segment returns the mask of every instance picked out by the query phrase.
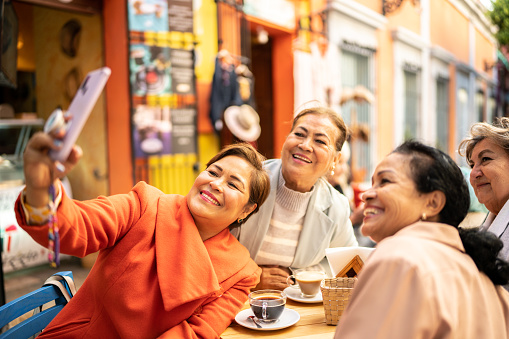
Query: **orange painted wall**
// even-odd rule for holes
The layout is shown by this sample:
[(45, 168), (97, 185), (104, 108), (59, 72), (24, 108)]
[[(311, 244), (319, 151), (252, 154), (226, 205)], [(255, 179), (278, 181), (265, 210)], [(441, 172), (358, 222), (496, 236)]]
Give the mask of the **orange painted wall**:
[(109, 175), (110, 181), (109, 194), (126, 193), (133, 185), (133, 172), (130, 129), (130, 115), (128, 50), (126, 1), (122, 0), (109, 0), (103, 2), (103, 12), (105, 65), (111, 68), (112, 73), (106, 86), (107, 108), (107, 134)]
[(226, 5), (222, 3), (218, 3), (218, 11), (220, 11), (221, 19), (221, 27), (218, 27), (218, 39), (222, 39), (222, 45), (219, 46), (219, 49), (226, 49), (231, 53), (235, 55), (240, 55), (240, 28), (238, 21), (240, 18), (239, 12), (238, 12), (231, 6)]
[(393, 27), (404, 27), (417, 34), (420, 34), (420, 27), (421, 23), (419, 7), (413, 5), (412, 2), (407, 0), (402, 2), (401, 6), (393, 12), (386, 15), (390, 20), (389, 26)]
[(492, 75), (492, 67), (487, 70), (485, 69), (485, 65), (489, 66), (493, 65), (495, 61), (494, 57), (495, 53), (495, 48), (493, 44), (477, 29), (475, 29), (475, 42), (476, 46), (475, 51), (475, 61), (474, 65), (477, 70), (482, 72), (486, 72), (487, 74)]
[(382, 13), (382, 1), (378, 0), (356, 0), (356, 2), (376, 12), (380, 14)]
[(273, 59), (272, 63), (273, 75), (273, 80), (274, 120), (274, 155), (279, 155), (287, 135), (290, 131), (291, 123), (293, 116), (294, 92), (293, 65), (293, 57), (292, 44), (293, 36), (290, 34), (283, 34), (276, 37), (273, 46)]
[(377, 50), (376, 61), (376, 92), (374, 93), (377, 100), (378, 108), (377, 106), (376, 130), (378, 131), (377, 140), (378, 149), (376, 151), (380, 159), (391, 151), (394, 147), (394, 89), (392, 85), (394, 82), (393, 41), (388, 30), (381, 29), (377, 31), (378, 39), (380, 44)]
[(469, 63), (469, 34), (468, 21), (449, 1), (439, 0), (430, 0), (430, 7), (431, 18), (430, 31), (430, 39), (433, 45), (438, 45), (454, 54), (454, 56), (464, 63)]

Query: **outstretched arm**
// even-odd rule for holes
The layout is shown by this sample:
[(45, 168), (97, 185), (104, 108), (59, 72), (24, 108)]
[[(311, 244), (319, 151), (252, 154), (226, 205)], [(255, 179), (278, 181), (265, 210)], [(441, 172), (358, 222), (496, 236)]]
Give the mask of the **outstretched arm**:
[(80, 146), (74, 146), (67, 160), (62, 164), (51, 159), (48, 154), (51, 149), (55, 150), (59, 148), (59, 140), (54, 139), (49, 135), (40, 131), (34, 135), (28, 143), (23, 156), (24, 164), (24, 172), (26, 185), (25, 198), (25, 202), (31, 206), (36, 207), (48, 206), (49, 198), (48, 192), (50, 185), (54, 184), (56, 190), (60, 189), (60, 185), (56, 184), (60, 178), (61, 178), (74, 167), (82, 156), (82, 152)]

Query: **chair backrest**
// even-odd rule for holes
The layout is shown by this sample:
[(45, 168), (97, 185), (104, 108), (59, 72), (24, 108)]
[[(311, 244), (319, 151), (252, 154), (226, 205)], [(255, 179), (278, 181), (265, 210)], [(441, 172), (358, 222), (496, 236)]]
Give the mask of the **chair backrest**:
[[(68, 302), (68, 299), (74, 295), (75, 291), (73, 276), (71, 271), (64, 271), (55, 274), (48, 279), (44, 286), (36, 290), (14, 300), (0, 307), (0, 328), (2, 328), (12, 321), (29, 312), (35, 311), (33, 315), (17, 324), (0, 335), (0, 339), (13, 338), (19, 339), (28, 338), (42, 331), (49, 323)], [(54, 300), (54, 306), (46, 305)], [(45, 305), (45, 310), (41, 307)]]

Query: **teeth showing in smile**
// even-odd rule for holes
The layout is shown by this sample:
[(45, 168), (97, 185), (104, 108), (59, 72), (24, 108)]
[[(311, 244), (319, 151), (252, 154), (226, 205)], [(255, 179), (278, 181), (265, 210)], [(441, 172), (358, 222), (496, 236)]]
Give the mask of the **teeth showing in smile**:
[(211, 197), (204, 193), (200, 193), (202, 194), (200, 195), (208, 201), (216, 205), (217, 206), (219, 206), (219, 203), (211, 198)]
[(312, 163), (311, 162), (309, 159), (302, 157), (298, 155), (293, 155), (294, 158), (301, 160), (308, 163)]
[(364, 211), (364, 216), (372, 215), (376, 215), (382, 213), (382, 211), (378, 209), (374, 208), (366, 208)]

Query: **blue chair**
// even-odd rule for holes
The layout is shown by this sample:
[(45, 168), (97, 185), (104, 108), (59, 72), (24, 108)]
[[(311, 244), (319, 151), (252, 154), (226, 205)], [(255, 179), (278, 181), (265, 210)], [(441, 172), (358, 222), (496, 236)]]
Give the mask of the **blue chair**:
[(42, 287), (36, 290), (16, 299), (0, 307), (0, 328), (2, 328), (12, 321), (29, 312), (34, 311), (33, 315), (17, 324), (0, 335), (0, 339), (9, 338), (17, 338), (15, 339), (29, 338), (41, 332), (49, 323), (63, 308), (76, 292), (74, 284), (73, 276), (71, 271), (65, 271), (56, 273), (49, 278)]

